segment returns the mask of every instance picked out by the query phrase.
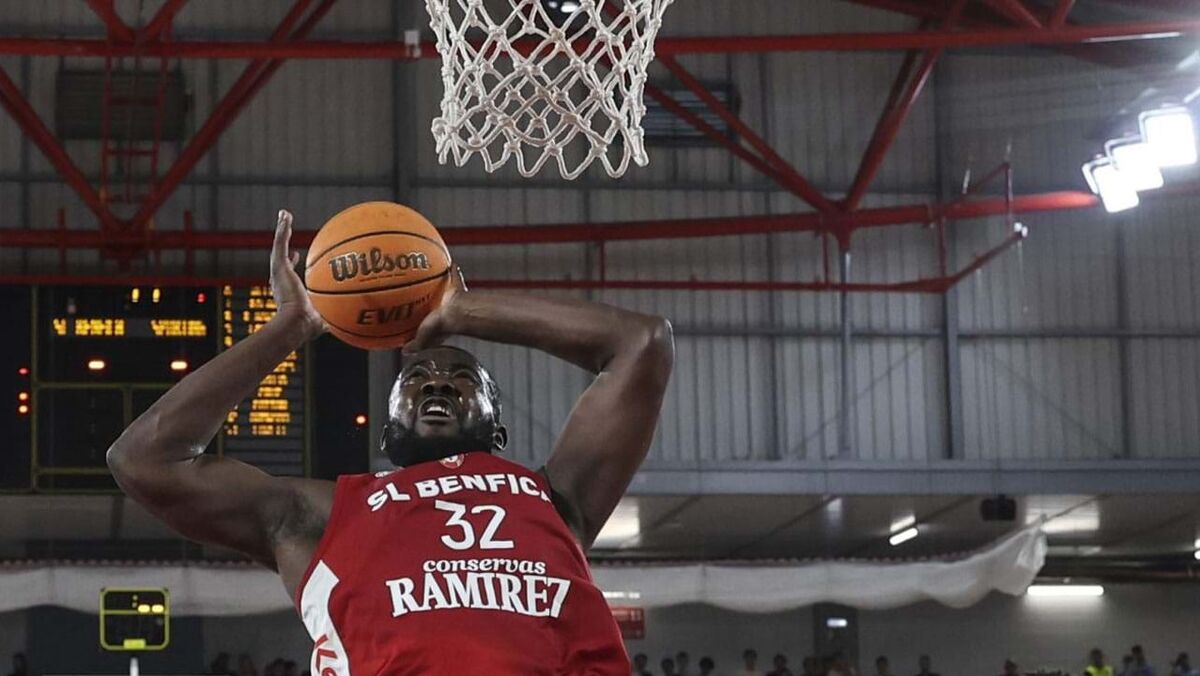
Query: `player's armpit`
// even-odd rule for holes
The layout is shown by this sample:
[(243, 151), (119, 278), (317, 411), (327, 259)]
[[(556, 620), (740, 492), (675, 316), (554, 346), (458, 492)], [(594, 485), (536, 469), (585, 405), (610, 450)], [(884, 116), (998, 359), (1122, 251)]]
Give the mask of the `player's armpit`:
[(322, 530), (329, 506), (320, 503), (332, 501), (332, 482), (274, 477), (240, 461), (203, 454), (190, 459), (170, 462), (136, 462), (115, 446), (109, 454), (109, 465), (118, 483), (126, 493), (180, 534), (190, 539), (236, 550), (271, 568), (276, 568), (275, 552), (282, 539), (308, 536), (316, 530), (315, 541), (321, 534), (312, 524), (319, 522)]

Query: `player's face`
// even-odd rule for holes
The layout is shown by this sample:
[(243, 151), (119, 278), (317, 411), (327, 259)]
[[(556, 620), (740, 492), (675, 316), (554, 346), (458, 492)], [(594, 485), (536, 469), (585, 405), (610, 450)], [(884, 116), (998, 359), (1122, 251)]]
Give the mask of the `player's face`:
[(395, 464), (405, 466), (461, 452), (477, 450), (493, 450), (497, 443), (498, 415), (489, 376), (474, 357), (467, 352), (453, 348), (439, 347), (408, 356), (393, 388), (389, 401), (389, 423), (393, 433), (384, 437), (385, 450)]

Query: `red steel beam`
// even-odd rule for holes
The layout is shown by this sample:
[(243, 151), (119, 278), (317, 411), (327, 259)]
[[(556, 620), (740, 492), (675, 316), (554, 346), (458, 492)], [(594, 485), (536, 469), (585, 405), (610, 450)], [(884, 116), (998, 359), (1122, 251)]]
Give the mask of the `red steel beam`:
[[(862, 160), (854, 181), (843, 203), (843, 208), (849, 212), (857, 209), (882, 165), (888, 151), (896, 139), (903, 124), (919, 97), (938, 60), (944, 52), (944, 47), (927, 50), (915, 72), (909, 77), (910, 63), (906, 62), (899, 75), (893, 90), (893, 94), (901, 89), (900, 82), (908, 81), (903, 94), (893, 99), (879, 121)], [(952, 28), (957, 25), (967, 0), (957, 0), (942, 22), (943, 29)]]
[[(984, 47), (1014, 45), (1058, 45), (1104, 43), (1172, 38), (1200, 34), (1200, 19), (1089, 25), (1071, 25), (1033, 30), (1027, 28), (985, 27), (959, 30), (746, 36), (662, 37), (656, 43), (655, 52), (660, 55), (831, 51), (865, 51)], [(141, 46), (141, 54), (148, 58), (233, 59), (367, 59), (412, 60), (411, 47), (400, 41), (369, 42), (304, 41), (291, 43), (172, 41)], [(134, 55), (134, 45), (87, 39), (0, 38), (0, 54), (42, 56), (117, 57)], [(420, 58), (440, 58), (434, 44), (422, 43)]]
[[(133, 229), (141, 229), (168, 198), (233, 121), (248, 101), (261, 89), (283, 62), (281, 59), (257, 60), (248, 64), (240, 77), (210, 115), (208, 119), (180, 154), (151, 194), (143, 203), (131, 221)], [(281, 44), (288, 39), (303, 39), (329, 10), (336, 0), (324, 0), (300, 26), (293, 31), (313, 0), (298, 0), (270, 38), (271, 44)]]
[[(562, 244), (566, 243), (698, 238), (783, 232), (833, 232), (847, 228), (852, 230), (1008, 215), (1011, 204), (1003, 196), (948, 204), (921, 204), (865, 209), (850, 213), (832, 213), (808, 212), (778, 215), (619, 222), (614, 223), (452, 227), (439, 229), (446, 243), (453, 246), (473, 246), (519, 244)], [(142, 246), (154, 249), (267, 249), (271, 247), (273, 234), (271, 230), (211, 231), (196, 232), (155, 230), (144, 234), (73, 230), (61, 235), (54, 231), (26, 229), (0, 228), (0, 246), (43, 248), (92, 248)], [(1017, 196), (1011, 203), (1012, 213), (1019, 214), (1094, 208), (1100, 202), (1092, 193), (1066, 191)], [(296, 247), (305, 247), (311, 243), (315, 231), (297, 231), (293, 240)], [(1195, 194), (1200, 185), (1187, 184), (1174, 187), (1170, 194)]]
[(1019, 0), (984, 0), (993, 9), (1014, 22), (1032, 28), (1043, 28), (1042, 21), (1035, 15)]
[(181, 10), (188, 0), (167, 0), (155, 15), (138, 34), (138, 39), (143, 42), (150, 42), (158, 39), (162, 33), (171, 23), (177, 13)]
[(1067, 18), (1075, 3), (1075, 0), (1059, 0), (1048, 20), (1046, 25), (1052, 28), (1058, 28), (1065, 25)]
[[(955, 274), (897, 282), (873, 283), (843, 283), (820, 280), (802, 281), (689, 280), (553, 279), (470, 279), (471, 288), (480, 289), (641, 290), (736, 291), (773, 292), (797, 291), (842, 292), (943, 293), (1024, 238), (1024, 232), (1014, 232), (997, 246), (977, 257), (966, 267)], [(63, 272), (58, 274), (22, 274), (0, 275), (0, 284), (49, 284), (213, 286), (233, 285), (244, 286), (266, 284), (266, 277), (200, 277), (189, 274), (181, 277), (90, 275), (74, 275)]]
[(668, 94), (650, 83), (644, 83), (645, 94), (655, 100), (667, 110), (683, 120), (774, 181), (784, 188), (799, 196), (822, 212), (835, 210), (833, 204), (799, 175), (793, 177), (780, 171), (761, 157), (753, 153), (682, 105)]
[(989, 262), (1014, 245), (1024, 240), (1026, 235), (1023, 230), (1013, 232), (999, 244), (987, 252), (976, 257), (973, 261), (960, 271), (946, 278), (949, 283), (947, 289), (955, 285), (971, 274), (980, 269)]
[[(650, 290), (727, 291), (759, 291), (772, 292), (795, 291), (840, 292), (942, 293), (953, 285), (954, 277), (936, 277), (891, 283), (842, 283), (814, 281), (809, 282), (709, 280), (642, 280), (480, 279), (472, 278), (467, 281), (472, 289), (529, 289)], [(193, 287), (249, 286), (265, 285), (270, 282), (267, 277), (247, 276), (230, 277), (222, 276), (87, 275), (77, 274), (0, 274), (0, 285), (61, 285)]]
[(66, 182), (106, 228), (114, 228), (118, 221), (107, 208), (99, 195), (67, 153), (59, 141), (45, 124), (4, 69), (0, 67), (0, 105), (6, 109), (17, 124), (41, 151)]
[(86, 0), (87, 4), (98, 17), (103, 21), (107, 28), (110, 37), (125, 42), (133, 42), (135, 38), (134, 31), (124, 23), (115, 10), (114, 0)]
[[(468, 282), (471, 289), (593, 289), (724, 291), (827, 291), (937, 293), (943, 292), (951, 278), (924, 278), (905, 282), (887, 283), (859, 283), (845, 284), (816, 281), (804, 282), (711, 280), (642, 280), (482, 279), (470, 278)], [(90, 275), (62, 274), (0, 274), (0, 285), (65, 285), (206, 287), (267, 285), (268, 277), (245, 276), (233, 277), (218, 276)]]
[(760, 156), (786, 178), (787, 186), (790, 190), (816, 209), (825, 212), (836, 211), (835, 205), (823, 195), (789, 163), (778, 154), (771, 146), (717, 99), (677, 61), (669, 56), (660, 56), (659, 61), (686, 87), (700, 98), (705, 104), (753, 147), (759, 152)]

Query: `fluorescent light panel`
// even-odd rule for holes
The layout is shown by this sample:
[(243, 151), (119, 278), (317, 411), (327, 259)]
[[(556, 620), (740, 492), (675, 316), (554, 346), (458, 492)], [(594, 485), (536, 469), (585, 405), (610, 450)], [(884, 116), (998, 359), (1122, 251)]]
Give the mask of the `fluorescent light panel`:
[(1157, 164), (1162, 168), (1187, 166), (1197, 163), (1197, 141), (1194, 122), (1189, 109), (1179, 106), (1144, 112), (1138, 117), (1142, 136), (1150, 148)]
[(1155, 160), (1155, 154), (1150, 145), (1140, 140), (1111, 141), (1105, 146), (1109, 156), (1115, 163), (1122, 176), (1126, 179), (1134, 190), (1140, 192), (1162, 188), (1165, 182), (1162, 172)]
[(1116, 213), (1136, 207), (1140, 202), (1137, 192), (1134, 188), (1132, 182), (1118, 169), (1116, 164), (1108, 157), (1103, 157), (1083, 165), (1083, 171), (1093, 192), (1099, 195), (1106, 210), (1110, 213)]
[(1032, 597), (1047, 598), (1084, 598), (1099, 597), (1104, 594), (1104, 588), (1099, 585), (1031, 585), (1027, 590), (1027, 594)]
[(889, 544), (893, 546), (897, 546), (915, 538), (919, 535), (918, 529), (914, 526), (891, 535), (889, 539)]

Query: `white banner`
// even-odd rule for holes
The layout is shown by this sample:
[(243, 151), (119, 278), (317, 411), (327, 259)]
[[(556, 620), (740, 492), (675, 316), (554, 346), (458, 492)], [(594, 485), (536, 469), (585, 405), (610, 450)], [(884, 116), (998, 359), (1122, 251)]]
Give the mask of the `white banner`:
[(1019, 596), (1032, 583), (1045, 561), (1046, 539), (1039, 524), (1018, 532), (965, 559), (954, 561), (927, 561), (903, 563), (822, 562), (776, 566), (699, 564), (676, 566), (594, 566), (593, 573), (597, 583), (614, 601), (648, 608), (698, 602), (746, 613), (777, 612), (824, 602), (837, 603), (861, 609), (888, 609), (930, 600), (960, 609), (975, 604), (993, 590)]
[[(1045, 562), (1046, 540), (1038, 524), (1004, 538), (985, 550), (961, 560), (902, 563), (823, 562), (773, 566), (717, 564), (659, 565), (595, 565), (592, 572), (598, 585), (614, 599), (615, 605), (633, 605), (650, 608), (688, 603), (705, 603), (735, 611), (761, 613), (781, 611), (827, 601), (863, 609), (887, 609), (931, 599), (955, 608), (971, 606), (992, 591), (1021, 595)], [(105, 587), (164, 587), (170, 591), (173, 616), (221, 616), (266, 613), (294, 607), (276, 573), (251, 565), (181, 566), (55, 564), (0, 565), (0, 613), (40, 605), (54, 605), (97, 614), (100, 590)]]

